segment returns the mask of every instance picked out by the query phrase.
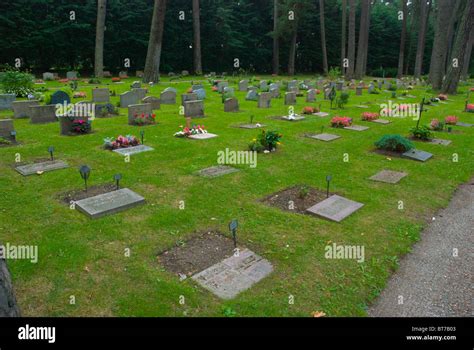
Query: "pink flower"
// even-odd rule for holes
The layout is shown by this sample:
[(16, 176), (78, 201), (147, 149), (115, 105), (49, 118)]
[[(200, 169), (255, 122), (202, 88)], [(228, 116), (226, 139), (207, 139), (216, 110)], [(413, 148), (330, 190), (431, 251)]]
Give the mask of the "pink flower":
[(455, 116), (447, 116), (445, 119), (445, 123), (448, 124), (453, 125), (457, 124), (458, 120), (459, 119)]

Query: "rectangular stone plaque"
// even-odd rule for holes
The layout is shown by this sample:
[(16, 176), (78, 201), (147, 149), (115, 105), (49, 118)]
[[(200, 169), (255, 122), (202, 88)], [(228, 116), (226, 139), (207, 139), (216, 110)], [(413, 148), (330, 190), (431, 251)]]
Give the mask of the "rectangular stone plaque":
[(52, 171), (60, 169), (69, 168), (68, 164), (62, 161), (58, 160), (52, 161), (45, 161), (45, 162), (22, 165), (14, 168), (23, 176), (27, 176), (44, 172)]
[(447, 145), (451, 144), (452, 140), (438, 139), (435, 138), (430, 140), (430, 143), (441, 145), (447, 146)]
[(192, 279), (198, 283), (204, 288), (210, 291), (222, 299), (230, 299), (234, 298), (240, 293), (248, 289), (271, 273), (273, 268), (270, 262), (247, 249), (242, 249), (239, 253), (228, 258), (192, 276)]
[(329, 116), (329, 113), (323, 112), (319, 112), (317, 113), (313, 113), (313, 115), (320, 117), (325, 117)]
[(389, 120), (383, 119), (376, 119), (371, 122), (387, 125), (385, 124), (390, 124), (391, 122)]
[(305, 117), (304, 116), (294, 115), (292, 116), (285, 116), (281, 117), (282, 120), (293, 121), (300, 121), (305, 119)]
[(313, 138), (322, 141), (326, 141), (326, 142), (330, 141), (335, 140), (341, 137), (342, 136), (331, 134), (325, 133), (321, 133), (323, 134), (312, 135), (308, 137)]
[(232, 173), (237, 172), (240, 170), (229, 166), (221, 165), (217, 165), (219, 166), (215, 166), (203, 169), (199, 171), (198, 172), (199, 175), (205, 177), (216, 177)]
[(128, 209), (145, 203), (145, 199), (141, 196), (127, 188), (126, 188), (110, 192), (92, 197), (80, 200), (75, 203), (75, 208), (93, 219), (101, 217)]
[(366, 105), (365, 105), (358, 105), (355, 107), (361, 108), (365, 108), (363, 109), (368, 108), (370, 107)]
[(456, 126), (468, 127), (472, 127), (474, 124), (466, 123), (462, 122), (458, 122), (457, 121)]
[(413, 149), (411, 150), (406, 152), (402, 154), (404, 157), (410, 159), (419, 161), (424, 162), (429, 159), (434, 155), (431, 153), (415, 149)]
[(389, 170), (383, 170), (369, 178), (370, 180), (377, 181), (394, 184), (398, 183), (401, 179), (408, 175), (408, 174), (404, 172), (400, 172)]
[(139, 145), (137, 146), (125, 148), (121, 148), (113, 150), (115, 152), (124, 156), (128, 155), (132, 155), (140, 153), (154, 150), (153, 148), (145, 145)]
[(205, 133), (203, 134), (199, 134), (191, 135), (187, 138), (199, 140), (205, 139), (208, 139), (213, 138), (219, 136), (211, 133)]
[(334, 195), (305, 210), (310, 213), (319, 216), (323, 217), (332, 221), (339, 222), (361, 208), (364, 204), (353, 201), (337, 195)]
[(350, 125), (352, 126), (344, 127), (344, 129), (358, 131), (363, 131), (369, 129), (369, 127), (357, 125)]
[(258, 123), (256, 124), (243, 124), (239, 125), (240, 128), (251, 129), (255, 129), (267, 126), (263, 124), (258, 124)]

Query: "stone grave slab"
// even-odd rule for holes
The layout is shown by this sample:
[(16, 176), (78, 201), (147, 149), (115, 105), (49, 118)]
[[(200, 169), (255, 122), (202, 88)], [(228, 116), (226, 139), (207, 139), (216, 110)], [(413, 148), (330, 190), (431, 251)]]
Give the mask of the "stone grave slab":
[(13, 120), (11, 119), (0, 119), (0, 138), (3, 138), (9, 140), (13, 140), (11, 133), (15, 131), (14, 126)]
[(273, 271), (273, 267), (270, 262), (247, 249), (243, 249), (239, 252), (238, 256), (234, 255), (192, 276), (192, 279), (198, 283), (204, 288), (210, 291), (222, 299), (230, 299), (234, 298), (240, 293), (248, 289), (267, 276)]
[(138, 104), (140, 100), (139, 97), (136, 92), (132, 91), (128, 91), (121, 94), (120, 95), (120, 107), (122, 108), (126, 108), (130, 105), (134, 105)]
[(148, 115), (152, 114), (152, 106), (149, 102), (144, 104), (139, 104), (129, 105), (128, 108), (128, 124), (131, 125), (135, 125), (134, 119), (136, 114), (137, 115), (139, 116), (143, 114)]
[(458, 122), (457, 121), (456, 126), (468, 127), (472, 127), (474, 124), (466, 123), (462, 122)]
[(12, 104), (16, 99), (16, 95), (14, 94), (0, 94), (0, 110), (7, 110), (12, 108)]
[(35, 106), (29, 106), (30, 122), (33, 124), (38, 124), (45, 123), (56, 122), (59, 120), (56, 116), (56, 105), (39, 105)]
[(284, 100), (285, 105), (292, 105), (296, 104), (296, 98), (297, 94), (294, 92), (286, 92), (285, 95), (285, 102)]
[(184, 103), (184, 116), (187, 117), (197, 118), (200, 117), (204, 117), (204, 102), (201, 100), (190, 100), (185, 102)]
[(27, 101), (16, 101), (12, 103), (12, 108), (14, 113), (14, 117), (15, 119), (24, 118), (28, 118), (30, 115), (30, 109), (28, 109), (32, 106), (39, 106), (39, 101), (35, 100), (31, 100)]
[(142, 103), (148, 103), (152, 105), (152, 110), (156, 110), (161, 108), (161, 101), (159, 98), (152, 96), (148, 96), (142, 99)]
[(145, 98), (147, 93), (148, 93), (148, 89), (144, 88), (132, 88), (131, 91), (137, 96), (139, 101)]
[(435, 144), (442, 145), (446, 146), (452, 143), (452, 141), (451, 140), (439, 139), (433, 138), (435, 139), (431, 139), (430, 142), (431, 143)]
[(414, 160), (424, 162), (431, 158), (434, 155), (430, 153), (425, 151), (414, 149), (411, 150), (406, 152), (402, 154), (403, 157)]
[(75, 202), (75, 206), (77, 210), (82, 212), (89, 217), (94, 219), (122, 211), (145, 203), (145, 199), (141, 196), (127, 188), (114, 191), (88, 198)]
[(154, 150), (153, 148), (145, 145), (139, 145), (137, 146), (129, 147), (125, 148), (121, 148), (113, 150), (115, 152), (124, 156), (128, 155), (132, 155), (140, 153)]
[(255, 124), (243, 124), (239, 125), (240, 128), (251, 129), (255, 129), (267, 126), (265, 124), (261, 124), (257, 123)]
[(237, 172), (240, 170), (229, 166), (221, 165), (217, 165), (219, 166), (215, 166), (203, 169), (199, 171), (198, 172), (199, 175), (204, 177), (208, 177), (213, 178), (211, 177), (216, 177), (232, 173)]
[(270, 108), (271, 106), (271, 94), (268, 92), (262, 92), (262, 93), (258, 95), (258, 108)]
[(398, 183), (401, 179), (408, 175), (408, 174), (404, 172), (400, 172), (389, 170), (383, 170), (369, 178), (370, 180), (383, 182), (387, 183), (394, 184)]
[(176, 104), (176, 92), (175, 90), (171, 88), (168, 88), (161, 92), (160, 96), (161, 104)]
[(282, 120), (293, 121), (300, 121), (306, 119), (304, 116), (294, 115), (292, 116), (285, 116), (281, 117)]
[(45, 172), (68, 168), (68, 164), (62, 161), (58, 160), (48, 161), (37, 163), (28, 164), (15, 167), (15, 170), (24, 176), (27, 176), (43, 172)]
[(110, 92), (108, 88), (94, 88), (96, 89), (92, 89), (92, 92), (93, 102), (100, 103), (109, 103), (110, 99)]
[(329, 116), (329, 113), (323, 112), (316, 112), (318, 113), (313, 113), (313, 115), (320, 117), (325, 117)]
[(327, 142), (335, 140), (341, 137), (342, 136), (331, 134), (326, 133), (322, 133), (320, 134), (315, 135), (311, 135), (308, 137), (323, 141)]
[(185, 106), (185, 102), (189, 101), (193, 101), (198, 100), (198, 95), (195, 93), (186, 93), (181, 95), (181, 105)]
[(353, 213), (361, 208), (364, 204), (350, 200), (346, 198), (337, 195), (333, 195), (326, 199), (307, 209), (307, 212), (315, 215), (320, 216), (335, 222), (340, 222), (347, 217)]
[(369, 127), (357, 125), (350, 125), (352, 126), (344, 127), (344, 129), (358, 131), (364, 131), (368, 129), (369, 129)]
[(239, 110), (239, 105), (238, 100), (234, 97), (230, 97), (232, 98), (227, 98), (224, 102), (224, 112), (238, 112)]
[(385, 125), (388, 124), (392, 123), (391, 122), (390, 120), (382, 119), (376, 119), (371, 121), (373, 122)]
[(197, 99), (200, 100), (204, 100), (206, 97), (206, 93), (204, 89), (205, 88), (200, 88), (202, 89), (193, 90), (193, 92), (197, 95)]
[(199, 134), (191, 135), (187, 138), (198, 140), (201, 140), (213, 138), (218, 136), (218, 135), (210, 133), (202, 133), (204, 134)]

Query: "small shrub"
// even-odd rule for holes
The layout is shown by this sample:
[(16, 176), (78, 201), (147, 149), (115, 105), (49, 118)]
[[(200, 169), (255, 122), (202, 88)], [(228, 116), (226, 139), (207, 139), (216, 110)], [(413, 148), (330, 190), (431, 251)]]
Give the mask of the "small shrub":
[(416, 138), (425, 141), (429, 140), (431, 138), (432, 134), (429, 128), (425, 126), (421, 126), (419, 127), (415, 127), (410, 130), (414, 138)]
[(29, 94), (34, 92), (33, 83), (34, 78), (31, 74), (23, 72), (16, 70), (9, 70), (4, 72), (0, 76), (0, 85), (4, 91), (8, 94), (14, 94), (18, 97), (27, 97)]
[(414, 148), (412, 143), (407, 139), (400, 135), (384, 135), (379, 141), (375, 142), (375, 146), (379, 149), (397, 152), (402, 153)]
[(310, 190), (308, 186), (306, 185), (304, 185), (299, 189), (298, 196), (301, 200), (302, 199), (306, 198), (309, 194)]
[(259, 152), (271, 151), (275, 151), (278, 146), (282, 137), (281, 134), (275, 131), (268, 131), (262, 130), (262, 131), (257, 138), (253, 139), (249, 146), (249, 150)]
[(349, 94), (350, 93), (342, 91), (340, 95), (337, 102), (338, 108), (344, 108), (344, 107), (347, 103), (349, 99)]

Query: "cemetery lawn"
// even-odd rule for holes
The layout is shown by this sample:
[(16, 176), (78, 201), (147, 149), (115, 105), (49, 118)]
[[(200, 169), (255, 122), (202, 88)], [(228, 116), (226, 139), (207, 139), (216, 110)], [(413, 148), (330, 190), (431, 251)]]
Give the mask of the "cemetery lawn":
[[(271, 109), (257, 109), (255, 101), (245, 101), (245, 93), (237, 91), (237, 79), (228, 79), (235, 88), (241, 112), (224, 114), (220, 94), (211, 91), (209, 83), (203, 80), (206, 91), (205, 110), (206, 118), (195, 120), (220, 137), (200, 141), (172, 137), (185, 122), (179, 111), (180, 94), (190, 88), (190, 76), (179, 82), (166, 79), (150, 89), (149, 95), (156, 96), (168, 85), (178, 88), (177, 105), (162, 105), (157, 114), (158, 125), (145, 127), (145, 144), (156, 150), (132, 156), (130, 163), (125, 163), (123, 156), (102, 149), (103, 138), (129, 134), (138, 136), (141, 128), (127, 125), (127, 110), (122, 108), (118, 117), (94, 120), (92, 134), (72, 137), (59, 136), (59, 124), (31, 125), (28, 120), (14, 120), (20, 145), (0, 148), (0, 242), (18, 245), (39, 245), (39, 259), (36, 265), (24, 260), (9, 260), (9, 265), (22, 314), (27, 316), (310, 316), (315, 311), (322, 311), (329, 316), (364, 316), (369, 303), (380, 293), (401, 256), (409, 252), (423, 227), (441, 207), (445, 207), (457, 186), (469, 180), (474, 172), (474, 128), (454, 126), (455, 133), (436, 133), (436, 137), (453, 141), (447, 146), (416, 142), (416, 147), (434, 154), (433, 158), (424, 163), (372, 153), (374, 143), (384, 134), (407, 134), (415, 122), (410, 118), (393, 118), (390, 125), (362, 122), (359, 117), (363, 111), (379, 112), (379, 104), (388, 100), (390, 93), (356, 96), (353, 90), (345, 110), (329, 110), (329, 103), (317, 94), (317, 103), (306, 103), (304, 97), (298, 97), (295, 111), (299, 113), (306, 106), (322, 106), (322, 110), (331, 114), (352, 117), (355, 124), (369, 126), (369, 130), (361, 132), (329, 128), (329, 117), (308, 116), (305, 121), (291, 122), (269, 118), (289, 114), (283, 98), (273, 100)], [(158, 254), (193, 237), (198, 232), (216, 229), (229, 236), (227, 225), (234, 218), (239, 219), (238, 242), (271, 262), (274, 267), (273, 273), (231, 301), (222, 301), (189, 279), (180, 282), (178, 277), (164, 270), (157, 260)], [(122, 185), (145, 197), (147, 205), (92, 221), (60, 200), (60, 194), (83, 187), (77, 168), (84, 164), (91, 166), (90, 186), (110, 183), (115, 173), (123, 173)], [(265, 196), (299, 184), (305, 184), (324, 191), (327, 174), (333, 175), (331, 191), (366, 205), (339, 224), (315, 217), (283, 211), (260, 202)], [(248, 123), (253, 114), (256, 122), (267, 124), (266, 130), (277, 130), (283, 134), (282, 145), (276, 153), (258, 155), (258, 166), (235, 165), (242, 171), (211, 179), (194, 175), (196, 171), (216, 165), (218, 150), (244, 150), (260, 131), (235, 128), (238, 123)], [(68, 162), (71, 168), (22, 178), (13, 168), (16, 153), (25, 162), (47, 157), (47, 148), (54, 144), (57, 158)], [(462, 122), (474, 123), (474, 114), (462, 112), (468, 87), (460, 86), (458, 95), (422, 114), (422, 124), (456, 114)], [(365, 261), (325, 259), (325, 246), (332, 243), (365, 246)], [(407, 172), (408, 176), (395, 185), (371, 181), (367, 179), (383, 169)], [(109, 79), (102, 79), (118, 96), (112, 98), (114, 105), (135, 79), (130, 78), (123, 84), (112, 84)], [(324, 132), (342, 135), (339, 140), (324, 142), (305, 137), (305, 133), (319, 133), (324, 125)], [(421, 87), (409, 92), (417, 98), (392, 101), (400, 103), (420, 102), (421, 98), (434, 96)], [(90, 101), (93, 86), (81, 81), (78, 91), (85, 91)], [(49, 81), (46, 86), (54, 90), (63, 84)], [(13, 112), (1, 111), (0, 118), (10, 117)], [(369, 104), (369, 109), (356, 108), (361, 104)], [(453, 162), (453, 153), (458, 153), (459, 161)], [(180, 295), (185, 297), (185, 305), (180, 305)], [(185, 210), (179, 209), (180, 201), (184, 201)], [(294, 296), (294, 304), (289, 304), (289, 295)], [(342, 161), (345, 153), (350, 157), (348, 162)], [(124, 256), (127, 248), (131, 251), (130, 257)], [(75, 304), (70, 305), (71, 296), (75, 296)], [(405, 209), (397, 209), (401, 200)]]

